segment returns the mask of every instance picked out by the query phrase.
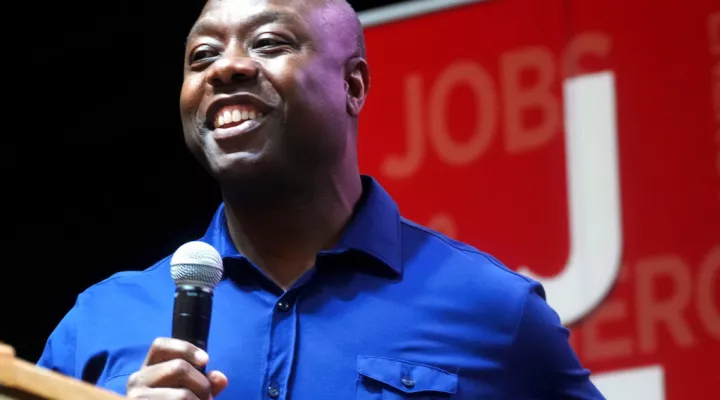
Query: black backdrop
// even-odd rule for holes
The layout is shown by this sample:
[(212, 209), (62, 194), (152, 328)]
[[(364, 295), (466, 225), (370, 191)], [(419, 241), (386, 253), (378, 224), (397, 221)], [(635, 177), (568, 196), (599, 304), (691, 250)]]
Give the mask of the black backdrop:
[[(215, 185), (185, 149), (178, 112), (178, 98), (182, 76), (184, 38), (203, 4), (200, 0), (129, 2), (110, 1), (63, 2), (45, 1), (14, 4), (23, 10), (5, 8), (4, 67), (3, 104), (4, 221), (10, 241), (3, 246), (0, 309), (0, 340), (14, 346), (19, 356), (33, 362), (40, 356), (45, 340), (82, 290), (120, 270), (143, 270), (184, 243), (202, 235), (221, 198)], [(351, 2), (358, 11), (381, 6), (394, 1), (361, 1)]]

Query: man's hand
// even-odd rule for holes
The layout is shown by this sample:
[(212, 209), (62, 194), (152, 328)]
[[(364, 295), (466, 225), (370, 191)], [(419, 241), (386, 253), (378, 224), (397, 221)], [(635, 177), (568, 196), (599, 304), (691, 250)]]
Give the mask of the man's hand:
[(207, 365), (208, 357), (206, 352), (187, 342), (176, 339), (166, 338), (159, 338), (154, 341), (140, 370), (132, 374), (129, 378), (127, 388), (127, 397), (131, 399), (160, 400), (170, 399), (185, 400), (210, 400), (224, 390), (228, 383), (226, 376), (218, 371), (211, 371), (205, 376), (195, 368)]

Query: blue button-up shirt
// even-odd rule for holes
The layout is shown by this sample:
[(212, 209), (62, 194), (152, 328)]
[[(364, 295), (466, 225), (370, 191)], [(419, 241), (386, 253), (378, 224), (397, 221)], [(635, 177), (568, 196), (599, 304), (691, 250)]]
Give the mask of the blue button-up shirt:
[[(230, 383), (218, 400), (292, 399), (305, 400), (453, 399), (458, 400), (504, 399), (602, 399), (568, 343), (568, 332), (545, 300), (541, 285), (512, 271), (487, 254), (402, 218), (395, 203), (375, 180), (363, 176), (363, 198), (336, 248), (318, 254), (316, 265), (289, 290), (283, 292), (237, 250), (229, 238), (222, 204), (202, 240), (214, 246), (224, 259), (225, 277), (215, 289), (208, 349), (208, 370), (218, 369), (226, 374)], [(154, 338), (170, 336), (175, 287), (169, 272), (170, 256), (143, 271), (121, 272), (85, 290), (49, 338), (38, 364), (123, 394), (129, 375), (139, 369)]]

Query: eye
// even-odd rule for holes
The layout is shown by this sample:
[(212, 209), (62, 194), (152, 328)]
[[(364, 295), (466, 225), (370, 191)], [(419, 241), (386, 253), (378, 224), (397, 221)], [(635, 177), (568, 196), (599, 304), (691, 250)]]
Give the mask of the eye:
[(261, 37), (256, 40), (253, 45), (253, 48), (257, 49), (266, 50), (271, 50), (279, 47), (288, 45), (287, 41), (277, 38), (278, 37), (264, 36), (266, 37)]
[(199, 47), (195, 50), (194, 50), (190, 56), (190, 63), (194, 64), (206, 61), (215, 57), (219, 54), (217, 50), (209, 46), (204, 45)]

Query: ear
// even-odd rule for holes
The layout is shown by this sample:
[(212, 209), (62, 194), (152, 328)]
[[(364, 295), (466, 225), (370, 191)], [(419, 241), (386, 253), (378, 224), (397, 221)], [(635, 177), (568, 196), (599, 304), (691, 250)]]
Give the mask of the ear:
[(369, 69), (367, 61), (361, 57), (354, 57), (348, 61), (346, 72), (345, 82), (347, 101), (347, 112), (354, 117), (358, 116), (366, 100), (370, 85)]

